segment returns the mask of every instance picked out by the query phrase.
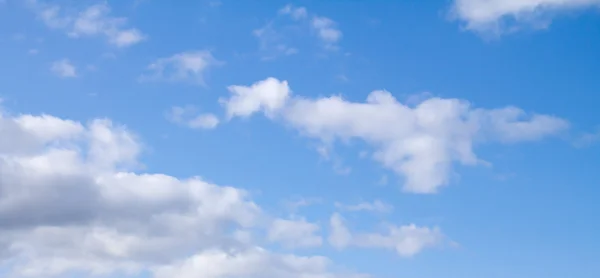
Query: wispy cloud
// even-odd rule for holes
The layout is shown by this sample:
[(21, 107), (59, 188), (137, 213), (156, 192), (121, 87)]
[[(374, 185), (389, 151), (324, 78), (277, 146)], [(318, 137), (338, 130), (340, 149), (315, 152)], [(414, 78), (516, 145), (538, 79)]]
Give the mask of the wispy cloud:
[(140, 30), (131, 27), (127, 27), (127, 18), (121, 17), (115, 17), (111, 15), (111, 9), (107, 3), (103, 3), (90, 6), (82, 10), (76, 11), (69, 10), (56, 4), (47, 4), (40, 1), (30, 0), (30, 5), (42, 22), (52, 29), (64, 30), (68, 36), (73, 38), (101, 36), (107, 39), (108, 43), (117, 47), (127, 47), (143, 41), (146, 37)]
[(363, 202), (353, 205), (348, 205), (340, 203), (335, 203), (336, 208), (342, 210), (355, 212), (362, 211), (372, 212), (387, 213), (393, 211), (393, 206), (390, 205), (379, 200), (376, 200), (372, 202)]
[(189, 106), (183, 107), (175, 106), (170, 109), (166, 114), (167, 119), (172, 122), (179, 125), (185, 126), (189, 128), (196, 129), (211, 129), (216, 128), (219, 123), (218, 117), (213, 114), (207, 113), (198, 113), (197, 109), (193, 106)]
[(288, 4), (279, 10), (278, 13), (280, 15), (289, 15), (292, 19), (297, 20), (305, 19), (308, 15), (307, 9), (304, 7), (295, 7), (290, 4)]
[[(299, 53), (298, 48), (293, 45), (290, 33), (294, 33), (289, 30), (305, 30), (305, 32), (314, 34), (319, 40), (325, 49), (330, 50), (338, 50), (338, 43), (342, 37), (342, 33), (337, 26), (336, 22), (329, 18), (309, 13), (305, 7), (299, 7), (289, 4), (278, 10), (276, 17), (260, 28), (253, 30), (253, 34), (259, 41), (260, 49), (263, 54), (263, 59), (268, 60), (283, 56), (287, 56)], [(284, 23), (287, 19), (288, 23)]]
[(338, 48), (337, 44), (342, 37), (342, 33), (337, 27), (337, 23), (329, 18), (320, 16), (314, 16), (311, 21), (311, 27), (316, 31), (317, 35), (323, 43), (326, 48), (329, 49), (335, 50)]
[(319, 198), (295, 198), (293, 199), (284, 201), (283, 204), (287, 209), (293, 212), (295, 212), (300, 208), (309, 206), (321, 203), (323, 201)]
[(575, 139), (573, 143), (574, 146), (580, 148), (587, 147), (595, 143), (600, 142), (600, 127), (593, 132), (590, 132), (584, 133)]
[(329, 243), (334, 247), (339, 249), (343, 249), (351, 246), (365, 248), (375, 248), (395, 250), (399, 256), (406, 257), (411, 257), (427, 249), (440, 245), (445, 242), (445, 237), (438, 228), (420, 227), (413, 224), (401, 226), (388, 225), (386, 233), (358, 233), (350, 231), (345, 225), (345, 221), (340, 214), (335, 213), (330, 219), (330, 234), (328, 238)]
[(204, 75), (207, 70), (212, 67), (222, 65), (224, 63), (214, 58), (210, 51), (204, 50), (199, 51), (191, 51), (179, 53), (166, 58), (161, 58), (152, 63), (147, 67), (149, 74), (144, 75), (139, 79), (142, 81), (158, 81), (181, 82), (189, 82), (201, 85), (205, 85)]
[(51, 67), (50, 70), (58, 76), (64, 78), (72, 78), (77, 77), (77, 71), (75, 66), (67, 59), (63, 59), (54, 62)]

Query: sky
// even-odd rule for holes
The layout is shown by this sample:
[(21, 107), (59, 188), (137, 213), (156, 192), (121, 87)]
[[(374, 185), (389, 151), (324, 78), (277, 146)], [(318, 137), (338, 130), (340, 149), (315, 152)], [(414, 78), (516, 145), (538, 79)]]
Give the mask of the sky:
[(262, 1), (201, 0), (193, 1), (0, 0), (0, 277), (213, 278), (529, 278), (600, 277), (600, 186), (600, 112), (596, 109), (600, 99), (600, 0)]

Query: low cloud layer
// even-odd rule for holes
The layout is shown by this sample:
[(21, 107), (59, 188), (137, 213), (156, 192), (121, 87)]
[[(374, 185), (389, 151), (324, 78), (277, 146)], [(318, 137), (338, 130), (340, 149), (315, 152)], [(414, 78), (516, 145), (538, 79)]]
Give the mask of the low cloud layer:
[(309, 222), (300, 217), (286, 219), (274, 217), (254, 202), (244, 189), (213, 184), (196, 177), (182, 179), (159, 173), (140, 173), (142, 163), (138, 157), (144, 149), (139, 137), (126, 128), (107, 119), (97, 119), (84, 123), (63, 119), (49, 115), (12, 115), (2, 112), (0, 118), (0, 177), (0, 269), (8, 270), (11, 277), (64, 277), (73, 274), (134, 276), (144, 271), (155, 277), (201, 277), (214, 278), (237, 277), (368, 277), (334, 264), (330, 259), (318, 255), (306, 256), (274, 252), (260, 246), (260, 242), (267, 242), (290, 249), (319, 247), (323, 242), (321, 229), (318, 224)]

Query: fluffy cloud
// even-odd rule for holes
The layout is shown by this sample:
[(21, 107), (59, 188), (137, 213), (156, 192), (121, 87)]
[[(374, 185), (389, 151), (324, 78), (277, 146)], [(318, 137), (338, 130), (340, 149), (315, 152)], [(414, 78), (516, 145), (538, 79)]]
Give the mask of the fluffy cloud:
[(229, 118), (236, 117), (247, 117), (259, 111), (263, 111), (268, 115), (280, 110), (286, 103), (291, 93), (291, 91), (286, 81), (281, 82), (274, 78), (269, 78), (258, 82), (249, 87), (245, 86), (229, 86), (228, 89), (233, 95), (228, 99), (221, 99), (221, 101), (225, 106), (227, 114)]
[(311, 99), (292, 95), (287, 82), (269, 78), (249, 86), (231, 86), (232, 98), (221, 100), (230, 117), (236, 116), (247, 117), (256, 112), (263, 112), (270, 118), (281, 121), (290, 126), (294, 127), (306, 136), (318, 139), (329, 145), (336, 141), (346, 142), (353, 139), (360, 139), (374, 148), (373, 158), (405, 179), (404, 188), (407, 192), (422, 193), (434, 193), (442, 186), (449, 183), (453, 164), (475, 165), (481, 162), (474, 153), (474, 145), (486, 143), (513, 143), (538, 140), (558, 133), (568, 128), (569, 124), (564, 120), (550, 115), (530, 114), (516, 107), (509, 107), (494, 109), (474, 108), (465, 100), (430, 97), (413, 106), (401, 103), (388, 91), (373, 91), (367, 98), (366, 102), (350, 102), (338, 96)]
[[(252, 201), (243, 189), (213, 184), (196, 177), (182, 179), (159, 173), (137, 173), (141, 162), (137, 159), (143, 147), (137, 136), (127, 129), (106, 119), (97, 119), (84, 124), (47, 115), (11, 115), (0, 113), (0, 234), (0, 270), (11, 277), (62, 277), (74, 274), (86, 276), (118, 274), (127, 277), (147, 270), (155, 277), (282, 277), (346, 277), (332, 270), (331, 263), (325, 258), (288, 255), (269, 252), (255, 245), (243, 236), (253, 229), (267, 229), (269, 221), (259, 206)], [(209, 272), (203, 267), (207, 262), (211, 265)]]
[(291, 248), (314, 247), (320, 246), (322, 243), (322, 237), (316, 234), (320, 228), (317, 224), (310, 223), (303, 219), (296, 219), (292, 220), (284, 219), (277, 219), (272, 222), (268, 232), (268, 239), (272, 242), (277, 242), (281, 243), (285, 246)]
[(107, 3), (103, 3), (90, 6), (83, 10), (74, 13), (66, 12), (68, 10), (54, 4), (50, 5), (36, 0), (27, 1), (33, 10), (37, 13), (38, 16), (49, 28), (65, 30), (69, 36), (74, 38), (83, 37), (101, 36), (105, 37), (110, 44), (119, 47), (127, 47), (141, 42), (146, 37), (138, 29), (127, 27), (127, 19), (125, 18), (111, 16), (111, 10)]
[(72, 78), (77, 76), (77, 71), (75, 66), (67, 59), (63, 59), (53, 62), (53, 63), (50, 69), (52, 72), (60, 77), (67, 78)]
[(170, 109), (167, 114), (167, 119), (176, 124), (182, 125), (194, 129), (212, 129), (216, 127), (219, 123), (219, 119), (213, 114), (207, 113), (202, 114), (198, 114), (195, 108), (191, 106), (181, 107), (175, 106)]
[(393, 210), (393, 206), (390, 205), (379, 200), (376, 200), (371, 203), (367, 202), (362, 202), (358, 204), (354, 205), (347, 205), (339, 203), (336, 203), (335, 206), (339, 209), (349, 211), (365, 211), (385, 213), (391, 212)]
[(550, 21), (552, 15), (558, 12), (588, 8), (596, 6), (600, 6), (600, 0), (455, 0), (453, 4), (453, 12), (456, 17), (466, 23), (466, 28), (480, 32), (487, 32), (500, 33), (512, 29), (517, 28), (521, 25), (526, 24), (534, 27), (547, 26)]
[(202, 50), (197, 51), (190, 51), (179, 53), (167, 58), (161, 58), (152, 63), (148, 67), (150, 74), (142, 76), (140, 80), (179, 82), (188, 82), (201, 85), (205, 85), (204, 76), (206, 71), (211, 67), (222, 65), (224, 63), (214, 58), (210, 51)]
[(407, 257), (413, 256), (427, 248), (433, 247), (443, 243), (444, 237), (440, 231), (436, 228), (418, 227), (413, 224), (399, 227), (395, 226), (389, 226), (386, 234), (370, 233), (353, 233), (344, 225), (344, 219), (337, 213), (330, 218), (330, 230), (329, 243), (333, 246), (340, 249), (348, 247), (374, 248), (391, 249), (396, 251), (400, 256)]

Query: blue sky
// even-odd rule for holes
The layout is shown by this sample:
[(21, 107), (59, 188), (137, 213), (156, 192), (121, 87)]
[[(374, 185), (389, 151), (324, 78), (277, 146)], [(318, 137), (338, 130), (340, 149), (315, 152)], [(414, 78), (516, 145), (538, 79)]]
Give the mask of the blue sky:
[(600, 115), (596, 110), (600, 88), (600, 37), (600, 1), (543, 0), (363, 1), (184, 1), (176, 5), (162, 1), (74, 1), (0, 0), (0, 205), (0, 271), (11, 277), (182, 277), (221, 278), (254, 277), (370, 277), (459, 278), (600, 277), (598, 229)]

